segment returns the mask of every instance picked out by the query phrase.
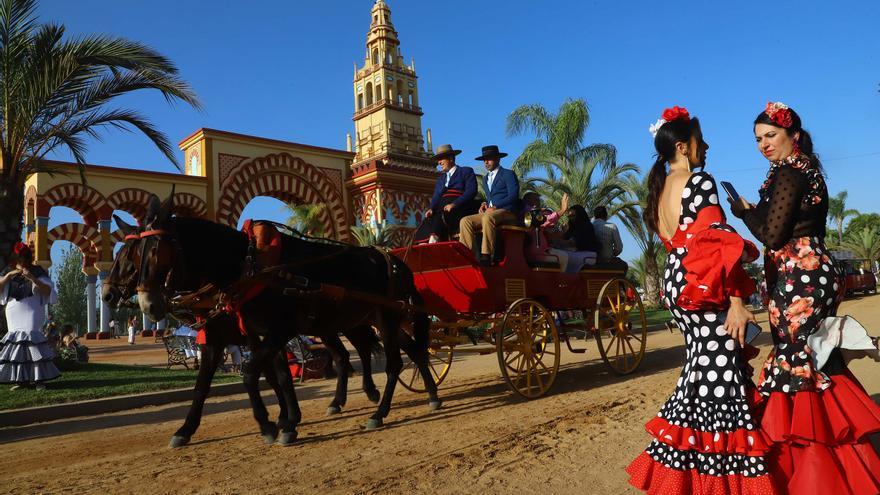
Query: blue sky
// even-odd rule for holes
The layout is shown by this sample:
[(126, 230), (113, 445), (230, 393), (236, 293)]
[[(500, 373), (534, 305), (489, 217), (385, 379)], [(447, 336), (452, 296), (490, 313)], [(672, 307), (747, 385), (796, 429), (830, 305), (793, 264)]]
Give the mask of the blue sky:
[[(450, 142), (465, 150), (464, 158), (477, 155), (482, 144), (498, 144), (514, 157), (531, 138), (504, 136), (505, 116), (520, 104), (539, 103), (554, 111), (565, 98), (585, 98), (593, 116), (586, 142), (614, 143), (622, 162), (633, 162), (646, 169), (652, 164), (653, 144), (647, 129), (667, 105), (683, 105), (700, 118), (709, 147), (708, 168), (718, 179), (731, 181), (743, 195), (754, 200), (768, 164), (755, 149), (751, 122), (769, 99), (785, 101), (800, 113), (826, 166), (830, 191), (849, 190), (849, 208), (879, 212), (876, 189), (880, 183), (880, 70), (879, 3), (875, 1), (726, 2), (447, 0), (440, 2), (388, 0), (406, 59), (414, 58), (419, 80), (424, 127), (432, 129), (435, 144)], [(201, 126), (343, 149), (346, 134), (353, 131), (352, 62), (362, 63), (372, 0), (315, 2), (264, 0), (257, 2), (177, 1), (43, 0), (40, 20), (64, 23), (70, 35), (102, 33), (122, 36), (149, 44), (174, 60), (206, 105), (203, 113), (184, 107), (169, 107), (158, 94), (128, 96), (123, 103), (147, 113), (175, 143)], [(165, 171), (174, 169), (142, 135), (113, 131), (91, 146), (87, 157), (91, 163)], [(279, 202), (257, 199), (244, 211), (247, 216), (281, 219)], [(73, 220), (68, 212), (53, 211), (51, 225)], [(630, 260), (639, 254), (633, 242), (628, 242), (623, 256)], [(742, 231), (746, 229), (735, 218), (730, 221)]]

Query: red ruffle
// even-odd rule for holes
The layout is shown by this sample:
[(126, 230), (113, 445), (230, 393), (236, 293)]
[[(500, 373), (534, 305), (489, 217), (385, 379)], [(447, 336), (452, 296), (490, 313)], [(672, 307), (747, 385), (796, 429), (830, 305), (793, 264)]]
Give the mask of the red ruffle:
[(773, 486), (770, 476), (748, 477), (738, 475), (715, 476), (699, 473), (696, 469), (686, 470), (679, 470), (668, 467), (654, 460), (645, 451), (625, 469), (630, 476), (629, 484), (651, 495), (773, 495), (779, 493)]
[(685, 276), (687, 283), (678, 298), (677, 303), (683, 309), (697, 311), (727, 308), (730, 297), (746, 298), (756, 291), (755, 283), (742, 268), (744, 252), (748, 261), (758, 258), (758, 250), (751, 242), (743, 239), (739, 234), (709, 227), (713, 224), (724, 221), (724, 216), (719, 206), (705, 207), (699, 212), (696, 221), (688, 225), (687, 232), (697, 232), (683, 242), (688, 252), (682, 261), (683, 265), (687, 272)]
[(880, 458), (866, 436), (880, 431), (880, 407), (872, 401), (864, 390), (850, 374), (832, 376), (833, 386), (823, 391), (801, 391), (792, 395), (780, 392), (772, 392), (765, 402), (761, 427), (775, 444), (766, 459), (775, 477), (786, 482), (789, 493), (827, 493), (835, 495), (880, 494)]
[(765, 401), (761, 424), (761, 428), (773, 442), (818, 443), (831, 446), (843, 443), (855, 443), (866, 441), (865, 436), (871, 433), (880, 432), (880, 406), (874, 403), (858, 383), (848, 375), (834, 375), (832, 387), (820, 392), (814, 391), (801, 391), (792, 395), (781, 392), (772, 392)]
[(701, 431), (670, 424), (667, 420), (661, 417), (656, 417), (645, 425), (646, 430), (657, 440), (679, 450), (691, 450), (702, 453), (721, 454), (737, 454), (749, 456), (762, 456), (771, 449), (771, 441), (766, 435), (757, 430), (738, 429), (731, 432), (713, 432)]

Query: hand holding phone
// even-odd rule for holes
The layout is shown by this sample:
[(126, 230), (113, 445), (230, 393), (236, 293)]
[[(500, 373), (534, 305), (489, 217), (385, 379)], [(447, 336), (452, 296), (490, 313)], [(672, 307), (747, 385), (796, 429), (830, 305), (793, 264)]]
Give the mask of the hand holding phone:
[(731, 183), (726, 181), (721, 181), (720, 184), (730, 198), (732, 202), (740, 202), (740, 196), (735, 189)]

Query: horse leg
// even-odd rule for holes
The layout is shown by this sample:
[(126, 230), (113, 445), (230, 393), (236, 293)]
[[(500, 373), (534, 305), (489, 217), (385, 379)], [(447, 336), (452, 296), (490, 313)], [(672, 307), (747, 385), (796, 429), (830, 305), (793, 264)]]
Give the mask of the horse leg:
[(340, 413), (347, 400), (347, 396), (350, 362), (350, 354), (346, 349), (338, 335), (334, 332), (328, 332), (328, 335), (321, 335), (321, 339), (327, 349), (331, 355), (337, 375), (336, 388), (334, 397), (327, 409), (327, 415), (334, 415)]
[(383, 420), (390, 412), (394, 392), (400, 372), (403, 366), (398, 339), (400, 324), (398, 315), (382, 312), (379, 317), (379, 322), (386, 359), (386, 382), (383, 394), (378, 409), (370, 418), (367, 424), (367, 429), (374, 429), (383, 426)]
[(400, 347), (417, 366), (424, 383), (427, 392), (429, 396), (429, 410), (434, 411), (438, 409), (442, 406), (442, 401), (438, 398), (437, 386), (433, 375), (430, 369), (429, 355), (426, 344), (421, 344), (420, 339), (412, 340), (405, 333), (401, 332), (400, 339)]
[(251, 348), (252, 358), (243, 367), (243, 382), (248, 394), (254, 417), (259, 425), (261, 434), (265, 443), (270, 444), (274, 443), (278, 435), (278, 427), (269, 420), (269, 415), (261, 396), (259, 388), (259, 377), (262, 369), (266, 369), (268, 365), (267, 361), (277, 349), (268, 349), (256, 338), (249, 335), (249, 344)]
[(287, 446), (292, 445), (298, 436), (296, 429), (302, 418), (301, 412), (295, 392), (292, 377), (284, 351), (278, 353), (271, 358), (271, 365), (274, 376), (279, 386), (280, 391), (279, 402), (282, 408), (282, 414), (279, 418), (278, 426), (281, 431), (278, 441), (280, 445)]
[(203, 407), (210, 390), (212, 380), (221, 360), (224, 345), (202, 345), (202, 361), (198, 374), (194, 390), (195, 394), (191, 406), (184, 423), (174, 434), (169, 444), (170, 448), (178, 448), (187, 445), (198, 428), (203, 412)]
[(349, 331), (344, 332), (345, 335), (355, 348), (361, 361), (363, 371), (362, 374), (362, 388), (369, 400), (375, 404), (379, 402), (380, 398), (380, 394), (373, 380), (372, 373), (372, 358), (373, 350), (380, 346), (378, 339), (371, 326), (367, 325), (360, 325)]
[[(283, 392), (276, 373), (273, 368), (272, 363), (268, 363), (268, 366), (262, 369), (262, 373), (273, 390), (276, 396), (280, 410), (279, 414), (279, 418), (276, 424), (281, 428), (282, 418), (287, 418), (288, 414), (287, 404), (285, 400), (283, 400)], [(286, 353), (282, 350), (279, 354), (282, 358), (286, 358)]]

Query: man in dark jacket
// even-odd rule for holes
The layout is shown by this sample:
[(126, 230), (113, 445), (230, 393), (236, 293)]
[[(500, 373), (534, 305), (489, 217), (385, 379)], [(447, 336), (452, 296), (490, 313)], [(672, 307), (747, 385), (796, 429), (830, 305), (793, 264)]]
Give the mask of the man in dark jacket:
[(438, 147), (433, 159), (437, 161), (441, 170), (441, 174), (437, 180), (429, 209), (423, 214), (426, 218), (413, 239), (415, 243), (446, 241), (457, 232), (460, 220), (464, 216), (474, 213), (478, 207), (473, 202), (477, 191), (476, 175), (471, 167), (458, 166), (455, 162), (455, 156), (462, 152), (447, 144)]
[(519, 189), (519, 182), (516, 175), (513, 171), (501, 167), (501, 158), (508, 155), (499, 151), (498, 146), (490, 145), (482, 148), (482, 154), (475, 159), (484, 161), (487, 172), (483, 179), (483, 185), (488, 199), (480, 206), (479, 213), (462, 218), (460, 224), (460, 239), (463, 244), (472, 249), (475, 231), (482, 230), (482, 241), (480, 261), (483, 265), (490, 265), (494, 254), (497, 235), (497, 227), (504, 224), (512, 224), (518, 221)]

